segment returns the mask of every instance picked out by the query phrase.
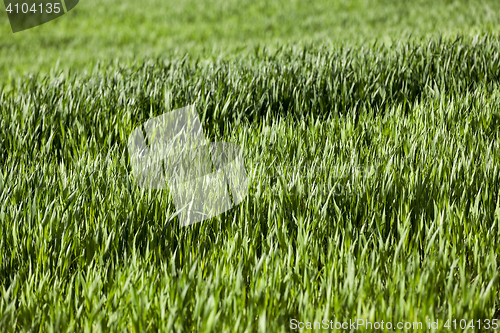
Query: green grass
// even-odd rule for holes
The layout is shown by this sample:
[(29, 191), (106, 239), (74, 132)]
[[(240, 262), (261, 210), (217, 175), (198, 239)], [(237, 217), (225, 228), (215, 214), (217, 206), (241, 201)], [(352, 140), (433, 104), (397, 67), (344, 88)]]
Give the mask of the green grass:
[[(487, 331), (483, 320), (500, 318), (499, 272), (500, 256), (500, 1), (414, 1), (411, 6), (399, 1), (237, 1), (233, 0), (124, 2), (87, 0), (64, 17), (25, 32), (12, 34), (4, 16), (0, 22), (0, 311), (0, 331), (83, 331), (290, 332), (290, 320), (309, 321), (363, 319), (388, 322), (439, 322), (440, 333), (447, 319), (474, 320), (475, 327), (463, 332)], [(195, 103), (206, 134), (214, 141), (228, 141), (243, 146), (250, 193), (240, 205), (214, 219), (181, 228), (168, 190), (141, 190), (133, 179), (126, 142), (133, 129), (154, 116)]]
[(146, 57), (160, 57), (183, 56), (186, 52), (193, 56), (201, 55), (205, 58), (241, 57), (258, 45), (276, 49), (282, 45), (313, 42), (356, 45), (377, 40), (386, 44), (407, 39), (411, 36), (416, 39), (433, 37), (440, 33), (447, 38), (462, 34), (468, 36), (486, 32), (500, 33), (500, 2), (496, 0), (415, 0), (410, 4), (397, 0), (322, 0), (310, 1), (288, 0), (181, 0), (131, 0), (127, 1), (109, 0), (105, 2), (96, 0), (82, 0), (77, 7), (65, 16), (36, 28), (12, 35), (5, 11), (0, 16), (0, 79), (19, 79), (19, 74), (42, 71), (46, 73), (55, 66), (67, 70), (90, 71), (98, 61), (106, 63), (118, 61), (122, 64), (141, 61)]
[[(20, 80), (1, 95), (0, 172), (0, 323), (2, 331), (19, 330), (48, 331), (166, 330), (189, 331), (289, 331), (291, 318), (306, 321), (364, 319), (375, 321), (439, 321), (441, 329), (446, 319), (491, 319), (500, 317), (498, 286), (500, 243), (500, 141), (499, 38), (488, 35), (471, 39), (433, 39), (425, 43), (403, 42), (390, 46), (328, 47), (286, 47), (277, 52), (261, 51), (239, 59), (210, 61), (187, 57), (161, 59), (130, 67), (110, 64), (85, 75), (59, 73)], [(138, 189), (131, 175), (126, 144), (130, 130), (152, 116), (195, 102), (207, 134), (215, 140), (235, 142), (244, 147), (250, 194), (241, 205), (212, 220), (181, 229), (176, 218), (165, 228), (175, 210), (167, 191)]]

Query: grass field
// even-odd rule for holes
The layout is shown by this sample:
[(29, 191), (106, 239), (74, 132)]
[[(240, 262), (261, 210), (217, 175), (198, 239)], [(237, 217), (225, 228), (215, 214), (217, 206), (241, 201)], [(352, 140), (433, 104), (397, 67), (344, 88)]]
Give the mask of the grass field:
[[(499, 271), (500, 259), (500, 55), (500, 3), (496, 1), (417, 1), (408, 7), (397, 1), (310, 2), (288, 1), (183, 1), (175, 8), (156, 0), (154, 10), (138, 1), (106, 3), (106, 8), (90, 0), (60, 19), (23, 33), (12, 35), (3, 23), (0, 47), (2, 74), (0, 102), (0, 331), (85, 331), (290, 332), (293, 318), (303, 322), (363, 320), (393, 322), (421, 322), (423, 327), (398, 331), (427, 331), (428, 323), (439, 321), (439, 331), (490, 332), (493, 319), (500, 319)], [(153, 116), (195, 103), (208, 138), (243, 146), (250, 193), (243, 203), (216, 218), (184, 228), (179, 225), (169, 191), (139, 189), (131, 174), (126, 141), (132, 130)], [(459, 329), (461, 319), (466, 319), (467, 329)]]
[(454, 37), (458, 34), (473, 36), (479, 33), (500, 33), (500, 2), (496, 0), (413, 0), (411, 6), (400, 0), (303, 0), (180, 0), (132, 0), (126, 1), (108, 0), (104, 3), (97, 0), (82, 0), (78, 6), (62, 19), (58, 19), (22, 33), (12, 34), (5, 11), (0, 16), (0, 78), (5, 77), (15, 80), (20, 73), (40, 72), (46, 73), (55, 68), (76, 71), (90, 71), (99, 61), (104, 64), (118, 62), (123, 65), (150, 58), (181, 58), (187, 53), (207, 59), (242, 57), (258, 46), (275, 50), (284, 45), (291, 45), (317, 43), (335, 45), (341, 44), (354, 46), (375, 42), (389, 44), (413, 38), (425, 40), (440, 34), (446, 37)]

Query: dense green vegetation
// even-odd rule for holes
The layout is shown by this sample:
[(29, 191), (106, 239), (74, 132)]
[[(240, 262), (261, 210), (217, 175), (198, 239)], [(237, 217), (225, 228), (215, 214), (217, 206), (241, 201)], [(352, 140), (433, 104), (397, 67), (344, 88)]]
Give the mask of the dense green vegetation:
[(218, 58), (241, 57), (258, 45), (276, 49), (283, 45), (314, 42), (318, 43), (359, 45), (366, 42), (390, 43), (414, 38), (419, 39), (433, 37), (440, 33), (446, 37), (453, 37), (459, 34), (470, 36), (487, 32), (500, 33), (500, 0), (412, 0), (411, 4), (398, 0), (221, 0), (124, 0), (82, 0), (69, 14), (46, 24), (20, 33), (12, 34), (5, 12), (0, 13), (0, 78), (6, 77), (15, 80), (20, 73), (40, 72), (46, 73), (53, 68), (89, 71), (99, 62), (108, 63), (118, 62), (122, 65), (136, 61), (142, 62), (145, 57), (182, 57), (186, 52), (193, 56), (201, 55), (205, 58)]
[[(236, 61), (205, 62), (189, 58), (164, 59), (125, 69), (112, 64), (81, 76), (56, 75), (26, 79), (1, 96), (0, 173), (1, 327), (42, 330), (56, 329), (160, 329), (232, 331), (288, 331), (290, 318), (305, 320), (363, 318), (388, 321), (423, 321), (453, 318), (479, 319), (499, 317), (498, 264), (500, 247), (499, 166), (499, 41), (489, 36), (468, 40), (433, 40), (426, 44), (401, 43), (392, 47), (341, 48), (330, 50), (314, 47), (285, 48), (275, 53), (261, 52)], [(166, 191), (139, 189), (131, 178), (126, 141), (131, 129), (154, 115), (195, 102), (208, 134), (216, 140), (236, 142), (244, 147), (251, 192), (242, 205), (212, 220), (181, 229), (175, 219), (165, 227), (175, 210)]]
[[(289, 332), (291, 319), (306, 321), (363, 319), (396, 323), (439, 321), (441, 332), (447, 319), (473, 319), (475, 324), (462, 332), (485, 331), (484, 320), (500, 318), (499, 272), (500, 258), (500, 41), (499, 37), (500, 1), (416, 1), (411, 7), (393, 0), (336, 2), (186, 0), (173, 7), (167, 2), (149, 1), (158, 7), (109, 0), (105, 7), (91, 0), (80, 3), (72, 14), (23, 33), (0, 36), (0, 204), (0, 331), (87, 331)], [(126, 142), (131, 130), (156, 115), (195, 103), (207, 135), (215, 141), (231, 141), (243, 147), (250, 192), (242, 204), (216, 218), (184, 228), (180, 227), (168, 190), (140, 190), (132, 176)]]

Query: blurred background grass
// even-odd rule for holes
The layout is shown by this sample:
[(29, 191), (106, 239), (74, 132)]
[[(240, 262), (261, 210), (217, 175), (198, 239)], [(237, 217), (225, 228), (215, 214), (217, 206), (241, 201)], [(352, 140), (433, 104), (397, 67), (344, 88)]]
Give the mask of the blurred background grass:
[(416, 0), (409, 3), (393, 0), (338, 0), (334, 1), (262, 0), (185, 0), (177, 1), (149, 0), (109, 1), (82, 0), (76, 8), (61, 18), (32, 29), (13, 34), (5, 10), (0, 16), (0, 81), (4, 84), (23, 74), (35, 72), (45, 73), (54, 68), (77, 71), (84, 71), (94, 67), (97, 62), (110, 62), (117, 61), (123, 64), (142, 60), (146, 58), (188, 54), (208, 58), (229, 58), (244, 54), (263, 45), (272, 50), (280, 45), (295, 43), (358, 44), (377, 41), (386, 44), (410, 38), (424, 39), (441, 34), (445, 37), (460, 35), (471, 36), (480, 33), (498, 33), (500, 20), (500, 0), (444, 0), (440, 1)]

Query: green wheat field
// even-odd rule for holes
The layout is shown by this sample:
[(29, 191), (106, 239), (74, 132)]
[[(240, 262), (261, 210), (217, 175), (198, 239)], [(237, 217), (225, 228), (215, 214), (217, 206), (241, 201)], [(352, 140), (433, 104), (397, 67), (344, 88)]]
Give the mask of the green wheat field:
[[(500, 315), (500, 0), (331, 1), (269, 0), (145, 0), (111, 1), (83, 0), (74, 10), (54, 21), (13, 35), (3, 5), (0, 14), (0, 332), (118, 332), (294, 332), (292, 321), (309, 322), (362, 320), (392, 322), (394, 328), (377, 331), (490, 332)], [(180, 226), (169, 190), (141, 190), (132, 176), (127, 141), (132, 130), (154, 116), (194, 103), (208, 139), (241, 145), (248, 179), (248, 195), (242, 203), (222, 215), (184, 228)], [(423, 328), (396, 330), (396, 322), (422, 322)], [(373, 331), (363, 327), (338, 330), (346, 332)], [(429, 329), (428, 323), (438, 321), (440, 327)]]

